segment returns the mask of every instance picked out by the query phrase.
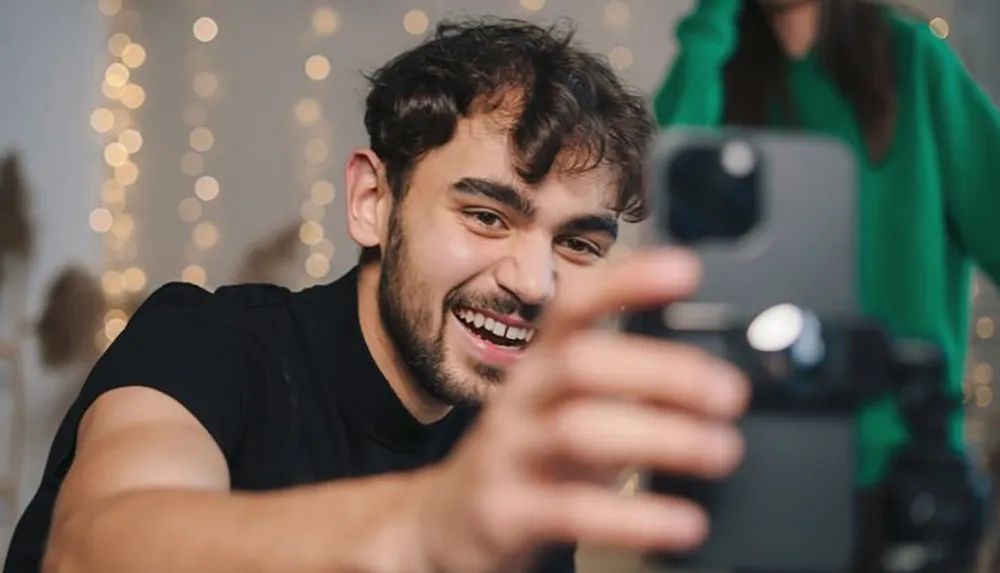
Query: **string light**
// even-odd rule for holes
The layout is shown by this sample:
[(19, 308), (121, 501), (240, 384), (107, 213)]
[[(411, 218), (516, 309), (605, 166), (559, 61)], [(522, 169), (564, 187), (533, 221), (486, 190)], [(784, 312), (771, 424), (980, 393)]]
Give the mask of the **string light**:
[(182, 199), (177, 208), (178, 217), (182, 222), (191, 224), (189, 245), (185, 252), (188, 260), (180, 275), (181, 280), (203, 287), (208, 288), (208, 274), (201, 260), (207, 251), (215, 247), (221, 238), (217, 225), (205, 218), (206, 203), (217, 201), (224, 187), (215, 176), (206, 173), (206, 155), (215, 147), (216, 135), (208, 126), (209, 107), (213, 100), (219, 97), (223, 87), (219, 77), (211, 68), (209, 59), (202, 45), (215, 41), (220, 31), (219, 25), (212, 17), (202, 16), (195, 19), (191, 28), (194, 39), (199, 43), (190, 49), (185, 58), (186, 69), (190, 72), (190, 92), (195, 98), (183, 109), (183, 122), (191, 129), (188, 135), (188, 149), (182, 154), (179, 164), (182, 173), (191, 178), (192, 195)]
[(209, 17), (201, 17), (194, 22), (193, 31), (194, 37), (199, 41), (203, 43), (208, 43), (215, 39), (219, 31), (219, 28), (215, 20)]
[(633, 63), (633, 54), (627, 47), (620, 45), (616, 45), (609, 51), (608, 58), (613, 68), (617, 71), (621, 72), (630, 68)]
[(933, 17), (929, 23), (929, 28), (934, 35), (941, 39), (946, 39), (950, 34), (950, 25), (947, 20), (941, 17)]
[[(622, 27), (626, 25), (630, 18), (630, 7), (622, 0), (613, 0), (605, 5), (604, 14), (605, 22), (609, 25), (615, 27)], [(632, 52), (627, 46), (619, 44), (612, 47), (608, 54), (608, 59), (609, 63), (614, 70), (620, 73), (625, 71), (631, 68), (634, 62), (634, 57)]]
[(404, 30), (413, 35), (420, 35), (425, 33), (429, 25), (429, 19), (425, 12), (421, 10), (410, 10), (405, 15), (403, 21)]
[(615, 0), (608, 3), (604, 12), (606, 22), (613, 26), (622, 26), (626, 25), (630, 17), (630, 9), (627, 3), (622, 0)]
[[(298, 160), (298, 178), (306, 189), (307, 196), (301, 205), (299, 212), (302, 222), (299, 229), (299, 240), (310, 249), (303, 263), (299, 286), (304, 288), (325, 278), (329, 273), (334, 250), (333, 243), (326, 236), (322, 222), (325, 218), (326, 207), (333, 201), (335, 188), (326, 178), (331, 152), (332, 128), (324, 113), (320, 97), (328, 87), (324, 81), (329, 77), (331, 66), (329, 60), (321, 54), (323, 41), (335, 35), (341, 24), (340, 15), (330, 6), (321, 6), (312, 11), (311, 28), (306, 34), (313, 41), (304, 63), (304, 73), (308, 81), (306, 87), (311, 93), (305, 95), (294, 104), (293, 117), (302, 135), (301, 155)], [(420, 16), (411, 11), (404, 19), (404, 27), (421, 28)], [(422, 24), (426, 31), (427, 22)]]
[(88, 223), (94, 232), (101, 234), (105, 255), (105, 268), (100, 281), (109, 306), (102, 327), (95, 335), (95, 342), (102, 350), (121, 333), (129, 318), (120, 307), (125, 297), (143, 291), (148, 281), (145, 270), (130, 263), (137, 251), (134, 240), (135, 220), (128, 212), (129, 200), (136, 192), (141, 173), (136, 159), (144, 144), (141, 128), (133, 115), (146, 102), (146, 91), (137, 81), (138, 71), (148, 59), (146, 49), (120, 28), (136, 23), (137, 13), (124, 10), (126, 2), (122, 0), (98, 0), (97, 8), (108, 20), (109, 35), (106, 43), (109, 59), (103, 75), (101, 91), (107, 101), (90, 114), (90, 125), (103, 139), (102, 159), (109, 173), (100, 190), (100, 205), (89, 214)]
[(339, 26), (339, 17), (335, 11), (329, 7), (319, 7), (313, 12), (311, 21), (313, 32), (319, 36), (331, 36), (336, 32)]

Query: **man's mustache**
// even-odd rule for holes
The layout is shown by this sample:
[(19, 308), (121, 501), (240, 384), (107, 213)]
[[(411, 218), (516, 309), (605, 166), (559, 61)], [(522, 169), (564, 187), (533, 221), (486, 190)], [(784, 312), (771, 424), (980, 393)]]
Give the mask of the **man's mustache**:
[(537, 321), (543, 309), (543, 305), (530, 305), (524, 303), (511, 293), (500, 293), (489, 295), (456, 291), (449, 294), (445, 301), (445, 308), (449, 310), (457, 308), (464, 308), (486, 310), (500, 315), (516, 317), (528, 323), (533, 323)]

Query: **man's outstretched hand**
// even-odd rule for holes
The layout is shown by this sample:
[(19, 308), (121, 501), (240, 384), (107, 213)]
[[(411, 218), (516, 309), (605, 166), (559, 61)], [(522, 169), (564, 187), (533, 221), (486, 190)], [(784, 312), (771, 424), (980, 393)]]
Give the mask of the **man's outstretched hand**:
[(624, 306), (637, 308), (664, 304), (691, 294), (699, 284), (700, 268), (694, 256), (677, 249), (634, 255), (609, 268), (589, 289), (557, 298), (548, 309), (531, 350), (509, 375), (502, 392), (485, 408), (478, 423), (448, 461), (432, 471), (426, 480), (418, 520), (420, 546), (428, 571), (455, 573), (496, 573), (517, 570), (541, 543), (575, 541), (642, 550), (691, 548), (703, 540), (709, 527), (705, 513), (691, 501), (642, 493), (623, 497), (608, 486), (607, 476), (629, 465), (700, 477), (721, 477), (735, 469), (742, 457), (743, 443), (733, 423), (748, 403), (749, 387), (740, 371), (697, 348), (672, 342), (598, 330), (595, 323)]

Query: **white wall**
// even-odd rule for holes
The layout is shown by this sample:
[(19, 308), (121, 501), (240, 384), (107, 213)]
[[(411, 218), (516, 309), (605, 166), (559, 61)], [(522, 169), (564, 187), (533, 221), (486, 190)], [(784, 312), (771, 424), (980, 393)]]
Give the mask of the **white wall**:
[[(89, 116), (97, 101), (105, 38), (104, 24), (94, 2), (79, 0), (0, 0), (0, 152), (15, 148), (22, 151), (25, 171), (32, 187), (32, 211), (37, 225), (36, 254), (31, 270), (26, 315), (36, 317), (50, 279), (66, 264), (74, 262), (95, 266), (101, 260), (100, 242), (88, 226), (88, 213), (97, 205), (100, 176), (98, 137), (89, 128)], [(29, 409), (29, 452), (22, 478), (28, 485), (37, 483), (53, 431), (49, 409), (60, 394), (59, 381), (41, 371), (30, 343), (25, 351)], [(0, 437), (5, 439), (10, 427), (0, 418)], [(26, 503), (32, 486), (21, 490), (21, 507)], [(6, 550), (4, 532), (0, 532), (0, 555)]]

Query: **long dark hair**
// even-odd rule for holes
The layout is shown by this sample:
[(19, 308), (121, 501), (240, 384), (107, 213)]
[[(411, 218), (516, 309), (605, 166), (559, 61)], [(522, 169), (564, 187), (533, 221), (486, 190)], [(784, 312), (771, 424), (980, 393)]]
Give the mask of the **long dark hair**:
[[(883, 7), (864, 0), (822, 0), (822, 18), (816, 51), (822, 65), (852, 106), (864, 135), (869, 158), (874, 163), (881, 162), (892, 144), (898, 112), (892, 33)], [(788, 82), (789, 60), (766, 16), (756, 0), (746, 0), (739, 22), (740, 36), (738, 48), (725, 70), (725, 119), (727, 124), (750, 127), (764, 127), (772, 124), (773, 114), (776, 110), (783, 124), (788, 127), (795, 126), (798, 120), (794, 104), (791, 100)]]

